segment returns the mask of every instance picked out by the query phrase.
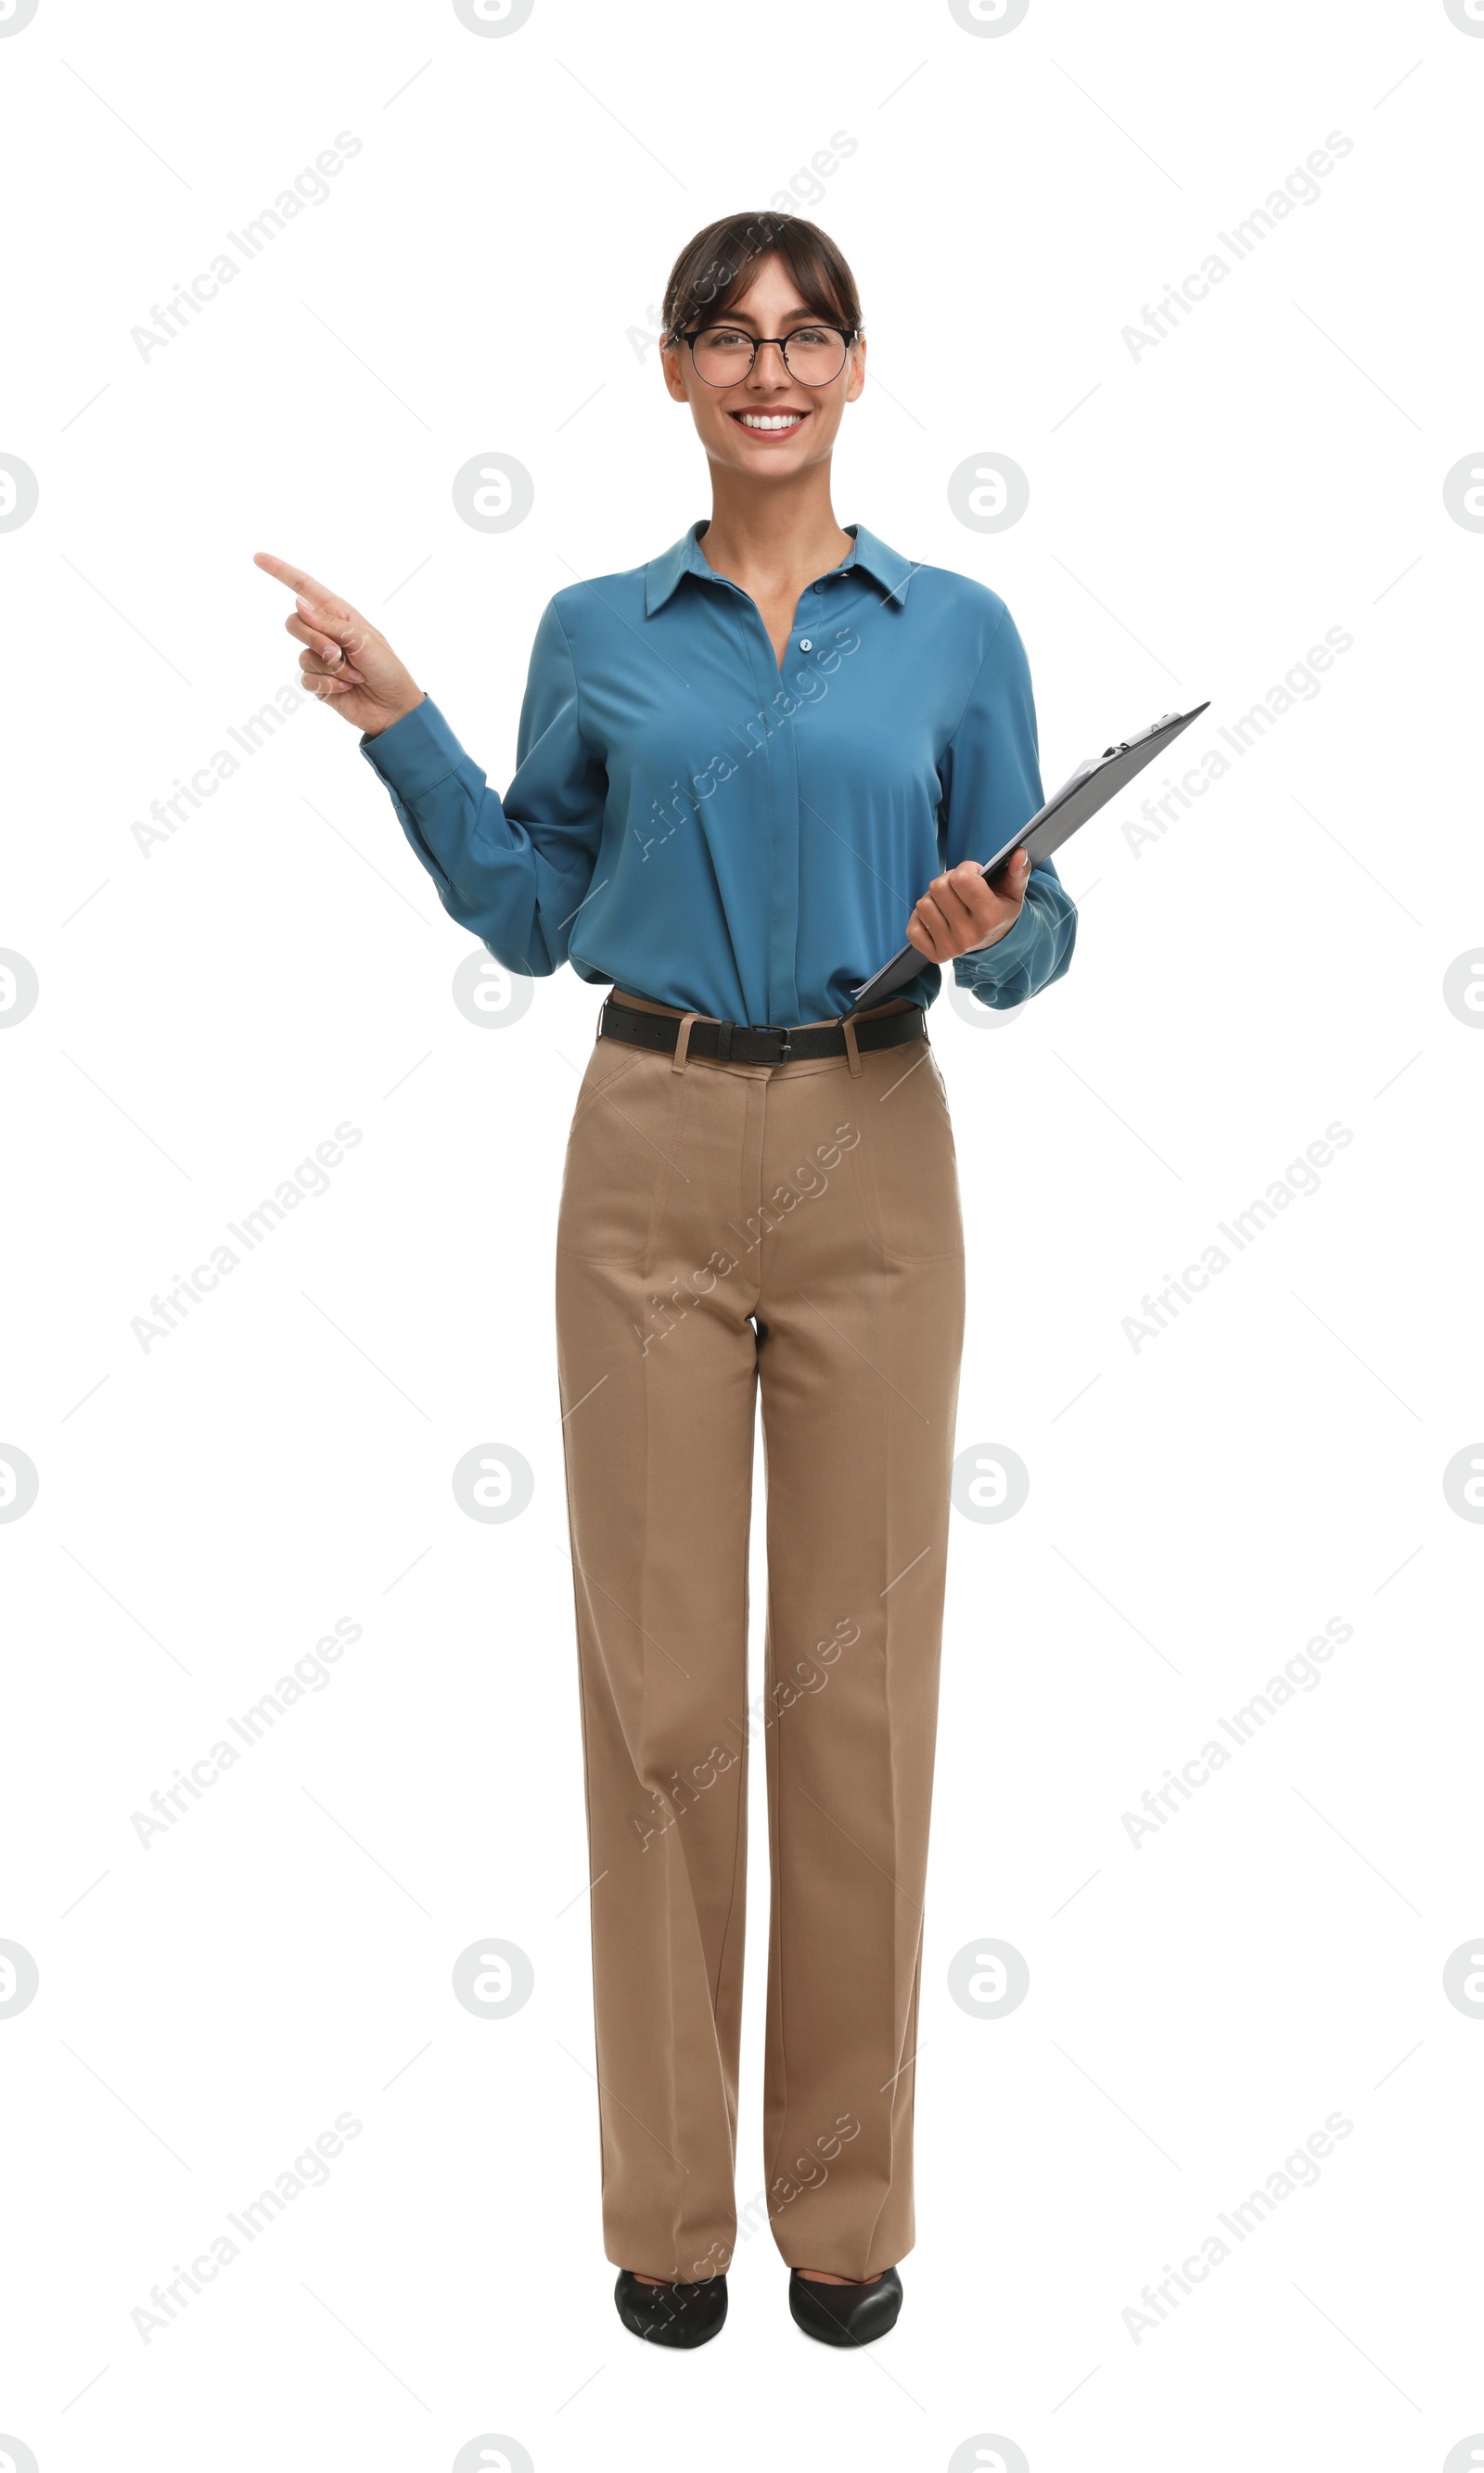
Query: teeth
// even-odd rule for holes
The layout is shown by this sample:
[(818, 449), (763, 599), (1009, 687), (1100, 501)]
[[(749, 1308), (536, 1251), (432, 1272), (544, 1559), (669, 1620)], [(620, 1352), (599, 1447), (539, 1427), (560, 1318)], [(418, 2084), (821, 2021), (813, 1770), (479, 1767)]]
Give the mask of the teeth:
[(746, 414), (741, 416), (743, 425), (759, 429), (776, 430), (795, 426), (803, 416), (796, 411), (782, 414), (769, 415)]

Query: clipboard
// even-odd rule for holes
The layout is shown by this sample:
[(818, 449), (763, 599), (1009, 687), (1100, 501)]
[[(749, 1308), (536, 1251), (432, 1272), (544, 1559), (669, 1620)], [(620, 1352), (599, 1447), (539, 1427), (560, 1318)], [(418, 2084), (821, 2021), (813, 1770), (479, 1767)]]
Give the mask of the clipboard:
[[(1033, 866), (1047, 858), (1157, 756), (1209, 707), (1209, 699), (1185, 714), (1167, 713), (1130, 739), (1106, 749), (1102, 756), (1084, 760), (1048, 801), (981, 866), (986, 877), (995, 873), (1017, 848), (1028, 849)], [(875, 974), (856, 988), (843, 1021), (895, 995), (929, 964), (928, 958), (908, 943)]]

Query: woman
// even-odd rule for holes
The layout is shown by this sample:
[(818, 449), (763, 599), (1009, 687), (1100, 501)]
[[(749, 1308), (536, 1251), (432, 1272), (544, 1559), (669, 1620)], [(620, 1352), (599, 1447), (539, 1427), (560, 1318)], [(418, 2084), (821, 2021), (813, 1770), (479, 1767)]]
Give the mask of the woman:
[[(963, 1294), (963, 1251), (952, 1133), (923, 1019), (945, 965), (986, 1005), (1017, 1004), (1067, 969), (1076, 917), (1053, 868), (1016, 857), (990, 882), (977, 869), (1041, 804), (1034, 706), (1024, 651), (1003, 602), (976, 581), (910, 561), (832, 513), (830, 459), (844, 411), (864, 388), (867, 348), (850, 269), (816, 226), (784, 216), (735, 217), (708, 226), (681, 252), (665, 293), (662, 365), (670, 396), (687, 405), (711, 469), (712, 516), (646, 565), (557, 591), (538, 626), (512, 786), (503, 803), (377, 630), (310, 578), (266, 554), (256, 562), (295, 589), (305, 679), (353, 725), (446, 909), (513, 972), (544, 976), (563, 963), (610, 989), (569, 1135), (558, 1239), (557, 1319), (586, 1760), (605, 2234), (624, 2325), (658, 2343), (699, 2344), (721, 2327), (731, 2249), (748, 1750), (761, 1740), (767, 1761), (772, 1872), (765, 2108), (768, 2206), (799, 2326), (842, 2347), (884, 2335), (900, 2311), (899, 2260), (912, 2245), (913, 2064)], [(757, 1390), (764, 1414), (769, 1566), (766, 1690), (747, 1707), (747, 1547)], [(904, 928), (923, 966), (903, 995), (842, 1026), (853, 992), (899, 948)]]

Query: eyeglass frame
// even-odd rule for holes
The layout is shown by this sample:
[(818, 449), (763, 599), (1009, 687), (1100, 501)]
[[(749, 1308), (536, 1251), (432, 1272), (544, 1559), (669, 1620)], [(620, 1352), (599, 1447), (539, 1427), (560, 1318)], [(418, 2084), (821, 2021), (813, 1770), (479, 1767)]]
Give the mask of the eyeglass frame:
[(711, 381), (697, 367), (694, 347), (700, 337), (709, 332), (745, 333), (740, 326), (718, 320), (692, 331), (677, 330), (669, 339), (672, 344), (685, 343), (690, 347), (693, 371), (702, 381), (714, 389), (746, 383), (755, 368), (759, 351), (767, 344), (774, 344), (778, 349), (789, 377), (796, 383), (820, 386), (833, 384), (846, 367), (850, 346), (860, 337), (860, 328), (843, 327), (831, 320), (803, 321), (794, 333), (803, 332), (810, 324), (840, 336), (843, 348), (842, 364), (829, 380), (810, 382), (800, 378), (787, 361), (786, 345), (789, 338), (748, 338), (754, 346), (748, 371), (743, 376), (723, 381)]

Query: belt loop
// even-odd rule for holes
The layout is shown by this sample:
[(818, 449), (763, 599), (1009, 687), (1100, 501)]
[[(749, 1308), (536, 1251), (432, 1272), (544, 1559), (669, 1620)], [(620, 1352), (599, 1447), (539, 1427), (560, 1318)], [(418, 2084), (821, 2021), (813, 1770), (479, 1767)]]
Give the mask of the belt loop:
[(700, 1017), (695, 1013), (686, 1013), (681, 1020), (672, 1064), (672, 1072), (682, 1072), (686, 1067), (690, 1035), (693, 1025)]
[(859, 1054), (854, 1022), (845, 1019), (841, 1023), (849, 1063), (849, 1068), (852, 1078), (859, 1078), (863, 1071)]

